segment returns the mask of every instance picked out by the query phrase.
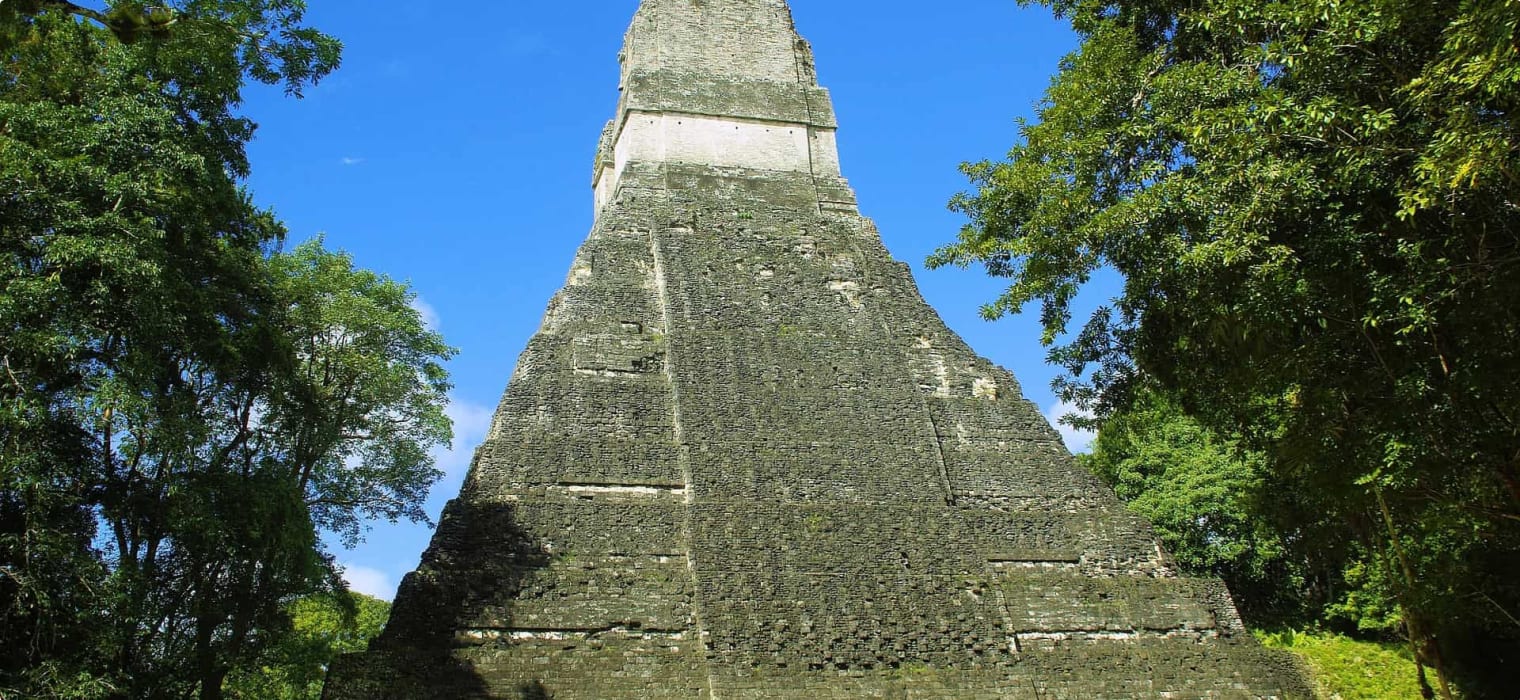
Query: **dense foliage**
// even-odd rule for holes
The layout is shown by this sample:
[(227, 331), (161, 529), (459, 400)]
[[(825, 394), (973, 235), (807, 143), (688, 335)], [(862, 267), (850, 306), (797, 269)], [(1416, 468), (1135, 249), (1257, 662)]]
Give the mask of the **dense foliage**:
[(1192, 575), (1218, 576), (1226, 581), (1246, 622), (1254, 627), (1274, 627), (1307, 623), (1322, 616), (1334, 590), (1340, 586), (1347, 546), (1334, 524), (1294, 499), (1294, 490), (1279, 482), (1261, 454), (1242, 449), (1234, 439), (1222, 439), (1155, 393), (1141, 393), (1132, 407), (1108, 418), (1098, 433), (1091, 453), (1078, 456), (1084, 465), (1109, 484), (1131, 509), (1149, 519), (1179, 568)]
[(421, 322), (406, 286), (362, 270), (314, 242), (282, 253), (283, 226), (240, 187), (254, 124), (236, 112), (246, 78), (281, 84), (294, 93), (337, 65), (337, 42), (301, 25), (303, 3), (291, 0), (188, 0), (157, 9), (125, 1), (96, 11), (66, 2), (38, 0), (0, 5), (0, 248), (10, 264), (0, 268), (0, 697), (220, 697), (228, 673), (257, 666), (290, 635), (289, 601), (343, 587), (318, 533), (355, 539), (360, 518), (422, 518), (421, 499), (437, 476), (428, 449), (449, 439), (443, 360), (453, 352)]
[(337, 595), (318, 595), (297, 599), (287, 607), (291, 622), (291, 632), (269, 651), (262, 666), (244, 669), (228, 680), (227, 697), (249, 700), (319, 700), (327, 668), (340, 655), (364, 650), (370, 640), (380, 633), (389, 615), (390, 603), (355, 592)]
[[(1356, 551), (1347, 557), (1340, 606), (1372, 624), (1399, 623), (1422, 665), (1439, 669), (1433, 693), (1455, 674), (1480, 691), (1496, 694), (1513, 678), (1520, 627), (1520, 269), (1520, 162), (1515, 117), (1520, 58), (1514, 48), (1520, 5), (1502, 0), (1447, 2), (1291, 0), (1049, 0), (1081, 37), (1007, 161), (966, 166), (977, 189), (953, 205), (971, 218), (958, 241), (937, 252), (930, 264), (979, 264), (1012, 284), (985, 312), (990, 318), (1039, 302), (1053, 360), (1070, 371), (1060, 391), (1102, 418), (1133, 404), (1138, 388), (1154, 384), (1203, 425), (1260, 453), (1297, 506), (1332, 517)], [(1106, 265), (1123, 274), (1123, 288), (1067, 341), (1073, 299), (1095, 270)]]

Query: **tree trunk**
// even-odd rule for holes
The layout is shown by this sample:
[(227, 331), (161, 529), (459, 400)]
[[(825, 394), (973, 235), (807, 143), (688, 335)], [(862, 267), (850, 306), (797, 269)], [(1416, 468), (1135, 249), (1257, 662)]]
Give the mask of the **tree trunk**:
[(1454, 700), (1445, 678), (1442, 659), (1434, 638), (1427, 634), (1423, 623), (1407, 603), (1407, 598), (1414, 585), (1414, 573), (1394, 523), (1391, 511), (1380, 487), (1374, 487), (1375, 496), (1384, 521), (1386, 532), (1403, 574), (1404, 580), (1404, 589), (1397, 598), (1407, 631), (1418, 672), (1421, 691), (1426, 700), (1433, 700), (1435, 694), (1426, 678), (1425, 669), (1427, 665), (1435, 672), (1440, 688), (1440, 694), (1443, 700)]
[(1427, 676), (1424, 665), (1417, 657), (1415, 661), (1417, 669), (1417, 679), (1421, 697), (1425, 700), (1434, 700), (1435, 696), (1435, 692), (1429, 682)]
[(1508, 467), (1501, 466), (1499, 469), (1499, 474), (1509, 491), (1510, 495), (1516, 504), (1520, 504), (1520, 479), (1515, 476), (1517, 464), (1512, 462)]
[(222, 688), (227, 673), (226, 669), (219, 667), (203, 671), (200, 688), (199, 700), (221, 700), (223, 696)]
[(199, 607), (195, 649), (197, 673), (200, 687), (198, 696), (200, 700), (222, 700), (222, 684), (227, 672), (226, 668), (218, 661), (214, 641), (215, 630), (218, 625), (218, 616), (212, 614), (203, 600)]

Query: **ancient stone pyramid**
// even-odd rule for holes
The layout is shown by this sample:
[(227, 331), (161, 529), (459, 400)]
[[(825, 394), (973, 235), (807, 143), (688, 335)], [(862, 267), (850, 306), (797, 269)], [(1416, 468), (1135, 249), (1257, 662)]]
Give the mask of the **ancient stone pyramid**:
[(447, 508), (431, 546), (400, 589), (389, 626), (369, 652), (343, 659), (332, 670), (326, 698), (549, 698), (579, 700), (694, 698), (1250, 698), (1302, 693), (1295, 669), (1249, 640), (1220, 581), (1176, 576), (1148, 527), (1078, 466), (1009, 373), (974, 355), (920, 297), (906, 265), (891, 259), (840, 173), (829, 93), (817, 85), (809, 46), (796, 34), (785, 0), (644, 0), (626, 37), (617, 117), (604, 132), (595, 165), (596, 223), (514, 374), (462, 492)]

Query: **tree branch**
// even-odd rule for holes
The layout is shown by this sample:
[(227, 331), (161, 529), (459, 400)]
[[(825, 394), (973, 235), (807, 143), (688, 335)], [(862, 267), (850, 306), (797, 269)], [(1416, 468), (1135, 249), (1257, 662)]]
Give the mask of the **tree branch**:
[(25, 387), (19, 380), (12, 369), (9, 355), (6, 355), (0, 362), (4, 369), (10, 381), (15, 388), (18, 394), (25, 393)]
[(67, 14), (85, 17), (104, 26), (109, 26), (110, 24), (105, 14), (93, 9), (81, 6), (67, 0), (44, 0), (38, 7), (38, 11), (49, 9), (59, 10)]

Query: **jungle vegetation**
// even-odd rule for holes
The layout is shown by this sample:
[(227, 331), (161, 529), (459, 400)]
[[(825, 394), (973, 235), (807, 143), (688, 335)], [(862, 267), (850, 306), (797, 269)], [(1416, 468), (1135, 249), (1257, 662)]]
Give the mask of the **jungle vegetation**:
[(280, 85), (294, 97), (339, 65), (340, 43), (305, 24), (299, 0), (186, 0), (170, 3), (111, 2), (101, 12), (58, 0), (25, 0), (0, 3), (0, 247), (8, 260), (0, 274), (0, 698), (216, 698), (251, 683), (302, 644), (309, 601), (328, 600), (340, 610), (338, 627), (353, 629), (374, 616), (348, 595), (322, 533), (352, 543), (370, 518), (425, 520), (421, 500), (439, 475), (428, 450), (450, 440), (444, 362), (454, 351), (420, 319), (407, 286), (367, 270), (317, 241), (286, 247), (280, 220), (251, 200), (245, 149), (256, 125), (239, 112), (242, 88), (251, 81)]
[[(1080, 38), (1005, 160), (963, 166), (974, 187), (951, 204), (969, 219), (959, 237), (932, 255), (930, 265), (976, 265), (1008, 281), (1007, 291), (982, 309), (989, 319), (1037, 305), (1062, 397), (1092, 413), (1075, 421), (1103, 427), (1089, 464), (1159, 525), (1186, 566), (1223, 575), (1241, 591), (1242, 606), (1262, 622), (1333, 624), (1407, 639), (1425, 696), (1508, 697), (1520, 662), (1520, 218), (1520, 142), (1517, 137), (1520, 5), (1503, 0), (1419, 1), (1401, 0), (1047, 0), (1041, 4), (1068, 21)], [(1090, 316), (1074, 318), (1073, 302), (1099, 269), (1122, 275), (1122, 286)]]

